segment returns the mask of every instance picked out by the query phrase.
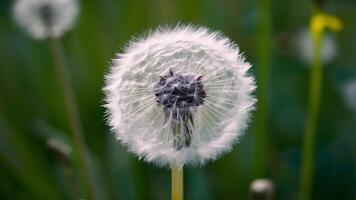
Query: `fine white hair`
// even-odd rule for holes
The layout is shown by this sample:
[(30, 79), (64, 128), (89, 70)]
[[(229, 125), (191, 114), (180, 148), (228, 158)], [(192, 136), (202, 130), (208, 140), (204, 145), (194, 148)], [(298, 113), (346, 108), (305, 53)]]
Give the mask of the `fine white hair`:
[[(60, 37), (67, 31), (71, 29), (79, 12), (79, 6), (77, 0), (17, 0), (14, 5), (13, 11), (14, 17), (17, 23), (29, 33), (33, 38), (42, 40), (48, 38), (56, 38)], [(46, 24), (42, 11), (43, 7), (48, 7), (48, 11), (51, 16), (50, 24)]]
[[(209, 160), (215, 160), (223, 153), (231, 150), (234, 143), (236, 143), (247, 127), (251, 111), (254, 107), (256, 101), (251, 94), (255, 89), (254, 77), (247, 73), (251, 66), (243, 57), (236, 44), (218, 32), (211, 32), (207, 28), (181, 25), (174, 28), (158, 28), (147, 35), (130, 42), (123, 52), (119, 54), (113, 59), (110, 71), (106, 77), (106, 85), (104, 89), (106, 96), (106, 105), (109, 123), (118, 140), (128, 147), (130, 151), (146, 161), (155, 163), (160, 166), (185, 165), (203, 165)], [(175, 149), (172, 144), (172, 132), (165, 120), (164, 112), (155, 100), (154, 87), (163, 75), (170, 70), (183, 74), (195, 74), (201, 76), (206, 94), (204, 104), (198, 107), (194, 114), (194, 124), (191, 145), (179, 150)]]

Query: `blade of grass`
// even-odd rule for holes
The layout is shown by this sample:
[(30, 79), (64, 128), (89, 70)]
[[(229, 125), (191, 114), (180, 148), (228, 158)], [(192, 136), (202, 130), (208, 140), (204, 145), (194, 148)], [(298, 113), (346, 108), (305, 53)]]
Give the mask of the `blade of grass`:
[(320, 99), (322, 83), (323, 78), (322, 73), (321, 54), (323, 33), (313, 33), (313, 49), (314, 55), (310, 80), (309, 91), (307, 122), (304, 136), (303, 147), (302, 173), (301, 190), (301, 199), (306, 200), (310, 199), (312, 187), (313, 178), (314, 174), (314, 165), (315, 143), (316, 131), (317, 119), (320, 106)]
[(256, 143), (254, 167), (253, 168), (253, 173), (255, 178), (264, 176), (266, 172), (267, 145), (267, 103), (268, 89), (270, 73), (270, 67), (271, 37), (270, 7), (270, 0), (260, 0), (260, 13), (258, 29), (257, 47), (258, 51), (258, 70), (257, 75), (258, 95), (257, 110), (255, 120), (256, 121), (255, 128), (255, 139)]

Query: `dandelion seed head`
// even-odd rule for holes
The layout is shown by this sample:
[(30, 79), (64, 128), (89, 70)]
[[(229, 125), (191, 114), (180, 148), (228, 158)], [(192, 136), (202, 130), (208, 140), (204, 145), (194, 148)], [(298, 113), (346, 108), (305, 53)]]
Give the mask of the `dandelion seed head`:
[(270, 200), (274, 199), (275, 188), (274, 184), (271, 180), (267, 179), (257, 179), (253, 181), (250, 186), (250, 192), (253, 200)]
[(250, 67), (241, 54), (237, 46), (228, 39), (217, 32), (211, 32), (207, 29), (188, 26), (179, 26), (175, 28), (160, 28), (141, 38), (131, 42), (127, 48), (113, 60), (110, 72), (106, 77), (106, 85), (104, 89), (106, 96), (106, 105), (108, 116), (108, 120), (118, 140), (125, 144), (130, 150), (143, 159), (161, 166), (183, 165), (187, 164), (196, 165), (203, 165), (206, 161), (216, 159), (224, 152), (229, 151), (246, 129), (249, 120), (250, 112), (254, 107), (255, 101), (251, 94), (255, 88), (254, 78), (247, 73)]
[[(306, 30), (301, 32), (298, 36), (296, 41), (296, 45), (299, 51), (299, 54), (302, 60), (310, 66), (312, 64), (314, 51), (313, 48), (313, 42), (312, 37), (310, 31)], [(321, 55), (323, 64), (326, 64), (330, 62), (336, 57), (337, 53), (337, 45), (334, 38), (330, 35), (329, 34), (325, 34), (323, 38), (323, 43)]]
[(16, 0), (13, 11), (15, 19), (19, 25), (23, 28), (32, 36), (36, 39), (56, 38), (61, 36), (67, 31), (72, 28), (79, 11), (79, 6), (76, 0)]

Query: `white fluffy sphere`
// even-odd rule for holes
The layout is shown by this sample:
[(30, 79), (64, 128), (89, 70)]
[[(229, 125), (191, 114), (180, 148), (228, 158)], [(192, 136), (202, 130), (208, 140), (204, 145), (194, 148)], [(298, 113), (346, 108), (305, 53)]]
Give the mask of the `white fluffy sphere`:
[(79, 11), (79, 6), (76, 0), (16, 0), (13, 11), (14, 12), (14, 16), (18, 24), (22, 27), (32, 36), (36, 39), (56, 38), (61, 36), (67, 31), (71, 29), (74, 23)]
[[(127, 146), (131, 151), (148, 162), (153, 162), (161, 166), (183, 165), (187, 164), (202, 165), (207, 161), (216, 159), (224, 152), (230, 151), (246, 128), (249, 120), (250, 112), (254, 107), (255, 100), (251, 95), (255, 88), (254, 78), (247, 73), (251, 65), (246, 62), (237, 46), (228, 39), (217, 32), (211, 32), (207, 29), (189, 26), (179, 26), (173, 29), (167, 28), (160, 28), (141, 38), (131, 42), (127, 48), (113, 60), (110, 71), (106, 78), (106, 85), (104, 89), (106, 96), (106, 105), (109, 123), (116, 135), (117, 139)], [(166, 77), (169, 73), (185, 77), (194, 77), (202, 83), (203, 87), (194, 90), (204, 90), (203, 103), (197, 106), (193, 106), (188, 109), (191, 117), (187, 126), (178, 126), (180, 131), (189, 130), (190, 135), (189, 142), (183, 146), (175, 147), (174, 140), (177, 136), (173, 134), (172, 124), (184, 123), (171, 116), (167, 118), (166, 105), (160, 104), (155, 93), (158, 83), (163, 80), (172, 81), (172, 77)], [(168, 87), (166, 83), (162, 87)], [(182, 96), (177, 96), (178, 100)]]

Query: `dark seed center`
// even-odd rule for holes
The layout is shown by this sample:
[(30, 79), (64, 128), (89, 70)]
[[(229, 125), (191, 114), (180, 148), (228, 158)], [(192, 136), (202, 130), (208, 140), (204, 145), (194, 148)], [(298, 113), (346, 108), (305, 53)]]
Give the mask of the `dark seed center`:
[(184, 147), (190, 146), (192, 135), (192, 130), (191, 130), (194, 125), (193, 114), (197, 107), (203, 104), (206, 97), (206, 93), (204, 90), (204, 86), (202, 82), (202, 76), (197, 75), (193, 74), (186, 74), (174, 73), (171, 69), (168, 74), (161, 77), (159, 81), (156, 86), (154, 91), (158, 105), (163, 107), (163, 110), (165, 114), (166, 121), (170, 121), (171, 128), (174, 136), (173, 145), (176, 150), (180, 150)]
[(41, 18), (45, 26), (50, 27), (54, 20), (54, 11), (50, 4), (46, 4), (39, 8), (41, 9), (39, 10)]
[(170, 70), (169, 74), (161, 77), (155, 89), (155, 94), (157, 103), (162, 106), (165, 110), (169, 111), (180, 110), (183, 112), (191, 110), (191, 109), (203, 104), (205, 99), (206, 95), (203, 84), (201, 80), (203, 76), (199, 76), (192, 74), (181, 74), (177, 73), (175, 74)]

